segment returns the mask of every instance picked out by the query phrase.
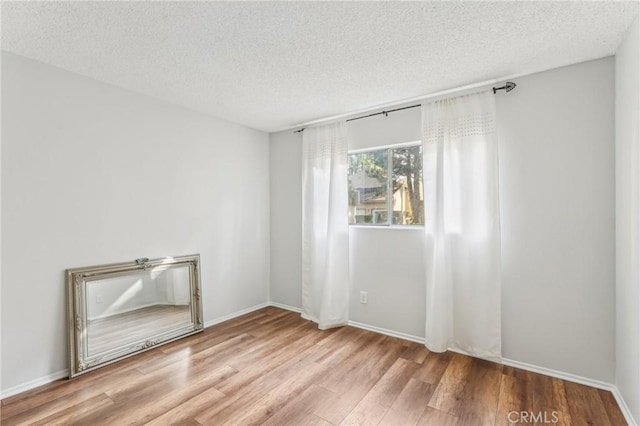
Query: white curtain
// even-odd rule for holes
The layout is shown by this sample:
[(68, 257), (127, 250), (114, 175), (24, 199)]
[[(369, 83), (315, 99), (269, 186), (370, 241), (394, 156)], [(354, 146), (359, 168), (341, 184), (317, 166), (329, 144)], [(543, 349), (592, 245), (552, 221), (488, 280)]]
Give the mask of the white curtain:
[(324, 329), (346, 325), (348, 318), (348, 178), (348, 168), (346, 123), (341, 122), (323, 126), (304, 129), (303, 135), (302, 161), (303, 219), (302, 290), (302, 317), (318, 323), (319, 329)]
[(425, 228), (427, 236), (426, 325), (425, 345), (432, 351), (441, 352), (452, 349), (486, 359), (497, 360), (501, 358), (501, 313), (500, 298), (501, 278), (498, 176), (498, 150), (495, 125), (495, 97), (491, 92), (487, 92), (438, 101), (422, 106), (424, 171)]

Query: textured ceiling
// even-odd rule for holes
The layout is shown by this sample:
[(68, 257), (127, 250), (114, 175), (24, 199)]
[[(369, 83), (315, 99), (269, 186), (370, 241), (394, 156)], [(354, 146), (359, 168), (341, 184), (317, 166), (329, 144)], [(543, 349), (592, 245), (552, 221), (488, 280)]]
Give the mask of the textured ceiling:
[(533, 72), (612, 55), (638, 11), (638, 2), (207, 2), (2, 2), (2, 49), (109, 83), (265, 131), (284, 129), (304, 122), (510, 75)]

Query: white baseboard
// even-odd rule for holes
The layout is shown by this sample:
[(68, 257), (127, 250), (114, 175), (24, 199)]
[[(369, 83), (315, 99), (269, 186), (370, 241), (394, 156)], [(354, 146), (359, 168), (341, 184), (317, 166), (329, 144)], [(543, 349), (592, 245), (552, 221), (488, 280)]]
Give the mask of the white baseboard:
[[(348, 321), (347, 325), (366, 330), (390, 336), (399, 338), (410, 341), (419, 343), (423, 343), (425, 339), (419, 337), (395, 331), (366, 324), (353, 321)], [(299, 313), (301, 313), (301, 309), (296, 307), (275, 302), (271, 301), (268, 305), (275, 307)]]
[(627, 422), (631, 426), (636, 426), (638, 425), (618, 389), (615, 385), (601, 381), (569, 373), (551, 369), (530, 364), (505, 358), (502, 358), (502, 364), (544, 375), (549, 376), (576, 383), (604, 390), (610, 391), (616, 400)]
[(629, 408), (624, 399), (620, 393), (617, 387), (612, 385), (611, 391), (627, 422), (631, 426), (638, 426), (639, 422), (635, 420)]
[(424, 344), (424, 338), (403, 333), (387, 329), (366, 324), (353, 321), (348, 321), (348, 325), (351, 326), (362, 329), (393, 337), (395, 337), (413, 342), (420, 343)]
[[(415, 336), (398, 332), (391, 330), (373, 326), (366, 324), (353, 321), (348, 321), (347, 325), (366, 330), (374, 332), (415, 342), (423, 343), (425, 339)], [(275, 307), (299, 313), (301, 313), (301, 309), (299, 308), (271, 301), (268, 305)]]
[(560, 371), (551, 369), (506, 358), (502, 358), (502, 364), (513, 367), (545, 375), (576, 383), (585, 385), (604, 390), (611, 390), (612, 384), (597, 380), (588, 378), (570, 373)]
[(221, 323), (240, 316), (247, 314), (266, 307), (271, 304), (267, 302), (265, 302), (260, 304), (249, 307), (211, 320), (205, 322), (204, 325), (205, 328)]
[(68, 368), (40, 378), (35, 379), (3, 390), (0, 393), (0, 399), (4, 399), (35, 388), (69, 376)]
[(271, 301), (270, 303), (269, 301), (269, 306), (277, 307), (283, 309), (299, 313), (301, 313), (301, 309), (296, 307)]

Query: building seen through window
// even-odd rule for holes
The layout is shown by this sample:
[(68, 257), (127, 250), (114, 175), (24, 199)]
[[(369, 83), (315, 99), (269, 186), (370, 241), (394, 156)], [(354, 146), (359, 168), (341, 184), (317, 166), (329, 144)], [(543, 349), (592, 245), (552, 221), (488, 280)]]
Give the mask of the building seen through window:
[(422, 169), (422, 145), (412, 145), (354, 153), (349, 155), (349, 223), (354, 224), (387, 225), (424, 225), (424, 219)]

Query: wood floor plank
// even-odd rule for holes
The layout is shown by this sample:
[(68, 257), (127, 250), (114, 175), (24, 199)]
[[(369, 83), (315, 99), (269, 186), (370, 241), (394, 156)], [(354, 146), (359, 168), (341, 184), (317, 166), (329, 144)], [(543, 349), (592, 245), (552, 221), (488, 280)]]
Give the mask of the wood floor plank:
[(137, 369), (144, 374), (148, 374), (168, 366), (175, 366), (180, 363), (189, 364), (205, 358), (215, 357), (223, 363), (228, 358), (234, 358), (242, 353), (244, 349), (254, 344), (254, 337), (245, 333), (225, 340), (217, 344), (206, 349), (195, 352), (188, 347), (176, 352), (171, 353), (160, 359), (148, 362)]
[(499, 399), (502, 373), (502, 365), (492, 362), (480, 359), (473, 359), (467, 377), (467, 381), (463, 389), (457, 409), (457, 411), (452, 413), (464, 424), (494, 424)]
[(431, 384), (438, 384), (449, 365), (451, 358), (451, 353), (447, 352), (443, 353), (439, 353), (429, 352), (423, 361), (421, 366), (414, 375), (414, 378), (424, 381)]
[[(211, 371), (215, 371), (219, 368), (225, 366), (224, 361), (229, 358), (224, 355), (226, 350), (230, 351), (236, 349), (231, 346), (227, 348), (221, 349), (220, 354), (212, 354), (206, 358), (197, 358), (201, 353), (195, 355), (191, 358), (182, 358), (175, 361), (171, 364), (165, 365), (159, 369), (155, 369), (147, 374), (131, 377), (124, 383), (119, 384), (116, 388), (107, 390), (106, 393), (116, 402), (126, 401), (136, 397), (140, 393), (150, 393), (158, 388), (158, 393), (167, 392), (181, 386), (186, 382), (193, 378), (198, 378), (202, 375), (211, 375)], [(220, 380), (224, 380), (238, 371), (228, 367), (224, 371), (233, 371), (233, 373), (224, 375)], [(238, 343), (242, 341), (238, 339)]]
[(599, 389), (598, 392), (600, 396), (604, 406), (606, 412), (612, 425), (619, 426), (626, 425), (627, 423), (622, 412), (619, 407), (613, 395), (610, 391)]
[(251, 329), (250, 334), (257, 337), (261, 337), (261, 343), (268, 344), (271, 342), (265, 337), (274, 336), (280, 337), (284, 333), (289, 333), (294, 332), (295, 328), (304, 327), (311, 325), (310, 321), (300, 322), (295, 313), (290, 312), (286, 315), (280, 316), (276, 318), (259, 323), (254, 324), (253, 328)]
[[(101, 386), (95, 387), (90, 387), (85, 391), (79, 391), (66, 394), (63, 396), (49, 398), (46, 402), (41, 398), (41, 404), (35, 405), (31, 408), (24, 408), (22, 403), (19, 410), (13, 410), (11, 405), (2, 408), (1, 413), (2, 418), (0, 423), (4, 425), (32, 423), (51, 416), (72, 406), (75, 406), (96, 396), (103, 394), (105, 390), (113, 386), (113, 382), (107, 382)], [(140, 373), (130, 372), (128, 376), (135, 378)]]
[(313, 384), (290, 401), (280, 410), (268, 419), (264, 424), (265, 426), (296, 425), (308, 424), (309, 422), (316, 423), (321, 419), (323, 423), (331, 424), (325, 420), (313, 414), (314, 411), (334, 398), (336, 394), (315, 384)]
[(178, 351), (188, 347), (196, 348), (200, 345), (215, 344), (234, 336), (247, 333), (255, 326), (253, 322), (266, 315), (263, 309), (248, 314), (244, 316), (237, 317), (221, 323), (216, 324), (207, 328), (201, 333), (192, 336), (188, 339), (180, 339), (157, 348), (165, 353), (170, 353)]
[(351, 359), (345, 360), (319, 384), (333, 391), (336, 397), (316, 410), (315, 414), (334, 424), (339, 424), (353, 409), (397, 359), (403, 351), (404, 347), (388, 340), (383, 335), (382, 338), (373, 340), (374, 344), (359, 352)]
[(299, 317), (299, 314), (290, 311), (282, 310), (276, 308), (270, 307), (265, 308), (267, 314), (268, 315), (258, 320), (254, 321), (254, 327), (256, 323), (257, 324), (261, 325), (273, 323), (277, 323), (284, 318), (291, 319)]
[[(551, 378), (552, 384), (552, 403), (546, 406), (546, 410), (557, 411), (559, 418), (558, 425), (572, 425), (570, 414), (569, 404), (566, 398), (566, 393), (563, 380), (556, 378)], [(534, 395), (534, 401), (537, 403), (541, 399), (537, 391)], [(538, 375), (537, 379), (546, 378), (546, 376)]]
[(192, 418), (189, 418), (185, 419), (179, 423), (172, 424), (170, 425), (181, 426), (204, 426)]
[[(368, 369), (372, 370), (378, 360), (382, 357), (383, 351), (389, 348), (384, 336), (368, 333), (360, 350), (355, 353), (351, 356), (344, 359), (338, 364), (329, 364), (332, 368), (319, 384), (332, 391), (337, 392), (348, 387), (349, 383), (345, 383), (345, 378), (350, 377), (357, 374), (356, 371)], [(322, 357), (318, 362), (325, 365), (326, 358)], [(370, 374), (367, 371), (362, 374)]]
[[(215, 420), (216, 424), (221, 425), (257, 425), (262, 424), (285, 406), (292, 399), (311, 385), (316, 379), (327, 371), (327, 367), (316, 363), (306, 363), (283, 380), (276, 386), (259, 398), (248, 405), (241, 399), (237, 400), (235, 404), (231, 404), (224, 410), (218, 413)], [(197, 420), (202, 422), (200, 417), (196, 417)]]
[(371, 333), (364, 330), (358, 330), (346, 337), (344, 332), (341, 334), (342, 340), (340, 340), (333, 345), (333, 350), (327, 353), (316, 361), (326, 365), (337, 365), (359, 351), (365, 344), (369, 340), (371, 340)]
[(263, 335), (258, 341), (233, 360), (233, 366), (240, 370), (260, 362), (267, 356), (271, 356), (276, 352), (280, 353), (286, 350), (299, 339), (301, 335), (308, 339), (310, 335), (319, 334), (310, 324), (298, 324), (298, 325), (281, 330), (271, 338), (265, 339)]
[[(210, 408), (195, 418), (202, 423), (207, 424), (218, 420), (218, 415), (232, 405), (239, 405), (239, 401), (249, 406), (278, 385), (280, 383), (286, 380), (299, 369), (311, 363), (316, 364), (306, 355), (305, 351), (296, 353), (284, 362), (280, 362), (275, 368), (268, 370), (255, 378), (251, 375), (252, 380), (247, 381), (245, 377), (241, 377), (242, 371), (229, 379), (216, 386), (217, 389), (230, 396), (219, 404)], [(239, 376), (240, 380), (236, 380)], [(260, 373), (259, 369), (256, 370)]]
[(456, 417), (448, 413), (435, 409), (431, 407), (426, 407), (425, 411), (420, 419), (417, 424), (419, 426), (463, 426)]
[(98, 410), (81, 419), (83, 424), (92, 425), (109, 425), (140, 424), (137, 420), (137, 413), (140, 408), (152, 405), (166, 397), (179, 388), (177, 381), (173, 378), (166, 378), (156, 383), (148, 384), (143, 387), (134, 389), (127, 392), (119, 393), (120, 399), (114, 401), (115, 405), (107, 409)]
[(417, 368), (417, 364), (399, 357), (395, 362), (356, 406), (341, 424), (346, 425), (375, 424), (379, 423), (398, 396), (402, 391)]
[(533, 383), (533, 403), (532, 410), (535, 414), (542, 413), (543, 421), (533, 421), (534, 426), (545, 425), (544, 421), (545, 415), (548, 421), (558, 419), (556, 425), (568, 425), (572, 424), (570, 411), (568, 405), (563, 381), (559, 379), (532, 373), (529, 377), (529, 383)]
[(314, 411), (314, 415), (322, 418), (332, 424), (338, 425), (346, 418), (356, 405), (360, 402), (375, 383), (374, 379), (368, 378), (368, 381), (354, 380), (352, 387), (345, 391), (337, 393), (331, 393), (326, 403), (318, 406)]
[(338, 327), (330, 330), (335, 331), (325, 339), (318, 343), (318, 345), (325, 345), (333, 347), (338, 347), (352, 340), (352, 336), (363, 334), (364, 330), (358, 328), (352, 327)]
[(532, 382), (526, 380), (522, 380), (513, 375), (502, 374), (497, 413), (495, 417), (495, 426), (511, 426), (514, 422), (520, 418), (520, 412), (525, 411), (531, 411), (534, 409), (533, 396), (533, 386)]
[(303, 336), (289, 339), (276, 350), (262, 353), (261, 357), (255, 358), (254, 362), (250, 364), (246, 364), (246, 359), (236, 360), (229, 360), (229, 364), (238, 370), (239, 374), (221, 383), (217, 388), (224, 393), (229, 394), (235, 393), (240, 389), (251, 384), (265, 375), (287, 363), (294, 364), (308, 357), (310, 362), (319, 351), (324, 352), (327, 348), (317, 347), (316, 343), (323, 338), (323, 333), (318, 330), (311, 330)]
[(203, 333), (193, 336), (194, 340), (191, 346), (182, 341), (183, 339), (176, 341), (182, 344), (179, 346), (171, 346), (171, 344), (167, 347), (162, 346), (158, 349), (168, 355), (178, 352), (183, 352), (186, 350), (193, 354), (206, 350), (214, 346), (216, 346), (241, 335), (245, 335), (249, 336), (250, 326), (238, 327), (228, 331), (227, 330), (215, 333), (207, 333), (208, 329)]
[(60, 380), (1, 401), (0, 421), (3, 425), (52, 424), (77, 425), (182, 425), (263, 424), (283, 426), (356, 424), (409, 425), (503, 425), (511, 409), (527, 415), (526, 424), (549, 425), (557, 414), (559, 425), (623, 425), (624, 418), (611, 393), (450, 352), (430, 353), (423, 345), (351, 327), (323, 330), (294, 313), (271, 306), (208, 328), (203, 332), (131, 357), (71, 380)]
[(256, 325), (260, 320), (271, 317), (277, 313), (279, 318), (285, 313), (273, 311), (270, 306), (239, 317), (234, 318), (207, 328), (204, 332), (190, 337), (189, 339), (181, 339), (158, 348), (164, 352), (169, 354), (189, 347), (193, 352), (197, 352), (241, 334), (247, 334), (256, 329)]
[(199, 394), (148, 422), (146, 426), (161, 426), (172, 425), (201, 424), (195, 420), (195, 416), (204, 411), (212, 405), (225, 398), (224, 394), (214, 388), (210, 388)]
[(213, 386), (227, 377), (236, 373), (236, 370), (228, 366), (222, 366), (222, 367), (189, 381), (185, 381), (184, 385), (168, 393), (154, 401), (152, 404), (140, 405), (137, 409), (127, 416), (127, 419), (121, 422), (121, 425), (140, 425), (145, 424), (171, 410), (178, 407), (202, 393), (213, 388)]
[(611, 424), (597, 389), (576, 383), (566, 382), (564, 384), (567, 400), (572, 402), (569, 406), (572, 423), (579, 425), (591, 425), (606, 426)]
[(296, 426), (334, 426), (333, 424), (314, 414), (309, 414), (296, 423), (287, 423)]
[[(59, 411), (32, 424), (42, 426), (62, 426), (76, 423), (83, 417), (91, 414), (96, 411), (109, 407), (113, 407), (114, 403), (106, 394), (100, 394), (96, 396), (74, 405)], [(11, 421), (4, 424), (10, 425)]]
[(404, 347), (396, 343), (395, 339), (394, 339), (387, 336), (381, 341), (380, 346), (383, 350), (381, 354), (374, 358), (376, 361), (370, 369), (368, 367), (369, 364), (364, 364), (367, 372), (371, 377), (377, 379), (383, 376), (386, 372), (400, 356), (404, 349)]
[(535, 377), (536, 373), (530, 371), (524, 370), (510, 366), (504, 365), (503, 368), (503, 374), (511, 376), (521, 380), (530, 381)]
[(116, 389), (107, 393), (116, 404), (115, 409), (98, 411), (83, 420), (88, 424), (109, 424), (114, 423), (123, 424), (128, 423), (121, 418), (124, 416), (132, 421), (132, 424), (142, 424), (138, 416), (148, 416), (149, 419), (173, 408), (172, 404), (177, 404), (189, 399), (195, 391), (201, 391), (237, 373), (234, 369), (226, 365), (220, 366), (219, 361), (213, 357), (193, 367), (190, 362), (177, 362), (150, 373), (135, 381), (130, 381)]
[(379, 425), (416, 425), (424, 413), (427, 407), (427, 403), (435, 390), (436, 386), (413, 378), (410, 378), (407, 384), (380, 422)]
[(426, 345), (413, 342), (408, 342), (407, 349), (402, 353), (401, 357), (415, 362), (419, 364), (422, 364), (430, 352), (425, 346)]
[[(304, 354), (298, 354), (298, 356), (294, 357), (258, 378), (248, 383), (242, 382), (242, 385), (236, 388), (224, 388), (229, 390), (222, 392), (231, 396), (215, 406), (210, 408), (195, 418), (203, 424), (208, 424), (219, 421), (220, 417), (228, 415), (232, 410), (228, 410), (229, 407), (240, 407), (238, 406), (250, 407), (258, 400), (280, 384), (285, 381), (289, 380), (300, 371), (305, 369), (310, 364), (317, 365), (311, 361), (306, 360)], [(222, 389), (222, 386), (216, 386), (217, 389)]]
[(454, 414), (458, 411), (460, 401), (473, 360), (461, 354), (453, 353), (445, 371), (437, 385), (436, 389), (431, 397), (428, 405), (433, 408)]

